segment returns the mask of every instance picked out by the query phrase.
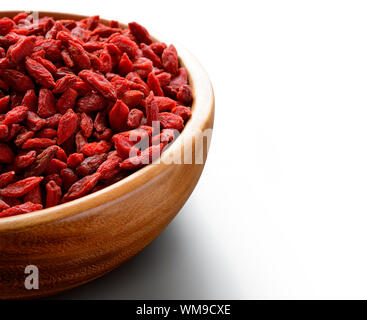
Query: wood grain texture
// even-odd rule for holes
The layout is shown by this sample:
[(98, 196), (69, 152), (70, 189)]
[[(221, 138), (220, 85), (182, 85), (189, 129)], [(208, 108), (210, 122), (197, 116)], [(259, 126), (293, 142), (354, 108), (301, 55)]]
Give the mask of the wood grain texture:
[[(80, 285), (101, 276), (131, 258), (144, 248), (162, 232), (183, 206), (195, 187), (205, 164), (167, 164), (159, 163), (148, 166), (117, 183), (102, 190), (77, 200), (51, 208), (24, 215), (0, 219), (0, 299), (18, 298), (33, 298), (51, 295)], [(162, 161), (185, 154), (183, 150), (191, 147), (193, 155), (195, 150), (203, 153), (205, 163), (208, 147), (195, 144), (194, 138), (199, 138), (203, 131), (212, 127), (214, 116), (214, 97), (210, 81), (206, 73), (194, 57), (177, 45), (181, 62), (188, 70), (195, 97), (192, 117), (186, 126), (182, 134), (176, 141), (161, 157)], [(24, 284), (25, 277), (24, 270), (27, 265), (37, 265), (40, 273), (40, 290), (26, 290)], [(40, 16), (49, 15), (59, 19), (81, 19), (86, 16), (49, 12), (41, 12)], [(0, 12), (0, 17), (13, 16), (18, 12)]]

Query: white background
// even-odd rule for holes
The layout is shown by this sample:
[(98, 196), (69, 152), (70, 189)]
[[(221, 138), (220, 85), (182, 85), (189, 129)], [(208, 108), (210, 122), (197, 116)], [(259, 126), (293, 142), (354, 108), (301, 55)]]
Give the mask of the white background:
[(263, 298), (367, 298), (367, 147), (367, 4), (363, 1), (110, 1), (105, 0), (95, 1), (26, 1), (2, 2), (1, 10), (14, 8), (62, 11), (91, 14), (123, 21), (135, 20), (185, 46), (199, 59), (211, 77), (216, 95), (216, 115), (214, 135), (208, 163), (198, 186), (180, 214), (155, 242), (135, 258), (106, 276), (89, 284), (63, 294), (57, 298), (171, 299), (190, 298), (258, 299)]

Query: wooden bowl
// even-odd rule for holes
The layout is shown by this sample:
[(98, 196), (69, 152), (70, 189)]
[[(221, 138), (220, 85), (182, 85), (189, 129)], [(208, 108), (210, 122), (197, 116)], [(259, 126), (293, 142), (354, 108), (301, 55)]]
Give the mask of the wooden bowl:
[[(131, 258), (149, 244), (161, 233), (180, 210), (194, 189), (204, 167), (209, 141), (203, 144), (199, 143), (204, 131), (212, 128), (214, 115), (214, 97), (210, 81), (206, 73), (194, 57), (182, 48), (178, 47), (181, 63), (188, 69), (190, 82), (193, 87), (195, 98), (192, 116), (181, 135), (161, 157), (161, 163), (153, 163), (115, 184), (95, 193), (62, 205), (23, 215), (0, 219), (0, 299), (41, 297), (54, 294), (80, 285), (101, 276)], [(39, 290), (26, 290), (25, 285), (25, 268), (30, 265), (38, 266), (39, 274)], [(60, 19), (82, 20), (85, 16), (64, 13), (40, 12), (40, 17), (47, 15)], [(189, 164), (167, 163), (168, 159), (181, 160), (190, 158), (194, 154), (203, 156), (201, 163)], [(11, 17), (19, 12), (0, 12), (0, 17)]]

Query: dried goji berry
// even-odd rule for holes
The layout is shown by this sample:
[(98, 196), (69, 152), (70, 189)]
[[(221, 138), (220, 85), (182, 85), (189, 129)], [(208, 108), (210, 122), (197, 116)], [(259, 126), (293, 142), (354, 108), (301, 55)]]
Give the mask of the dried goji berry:
[(183, 120), (181, 117), (175, 114), (166, 112), (161, 112), (163, 113), (159, 113), (158, 117), (162, 127), (165, 129), (175, 129), (179, 131), (181, 131), (183, 128), (184, 127)]
[(152, 91), (148, 97), (147, 96), (146, 103), (146, 107), (147, 125), (151, 126), (154, 121), (158, 121), (159, 106), (156, 99), (154, 99), (154, 95)]
[(129, 112), (129, 108), (127, 107), (125, 103), (120, 100), (117, 100), (115, 104), (109, 113), (109, 121), (111, 128), (115, 131), (119, 132), (123, 130), (127, 127), (127, 120)]
[(105, 112), (98, 112), (95, 118), (94, 123), (94, 128), (97, 132), (101, 132), (105, 130), (106, 128), (106, 117)]
[(168, 46), (164, 43), (160, 42), (157, 42), (150, 44), (150, 47), (154, 52), (155, 53), (159, 56), (161, 56), (163, 52), (167, 47)]
[(60, 120), (63, 114), (57, 113), (52, 116), (45, 119), (46, 123), (47, 126), (53, 128), (57, 128), (59, 124)]
[(112, 58), (110, 54), (107, 52), (103, 51), (99, 54), (99, 58), (102, 64), (101, 68), (99, 70), (103, 73), (107, 73), (111, 72), (113, 67)]
[(22, 144), (22, 149), (31, 149), (46, 148), (48, 147), (56, 144), (56, 141), (52, 139), (44, 138), (31, 138), (33, 139), (29, 139)]
[(74, 153), (68, 156), (67, 163), (68, 167), (73, 168), (75, 168), (81, 164), (81, 163), (84, 159), (84, 154), (82, 153)]
[(78, 93), (73, 88), (69, 88), (65, 90), (65, 91), (62, 95), (58, 100), (56, 104), (56, 108), (59, 113), (63, 114), (69, 109), (73, 109), (76, 103), (77, 97), (78, 97)]
[(54, 174), (50, 174), (46, 176), (45, 177), (43, 181), (44, 184), (46, 184), (51, 181), (54, 180), (57, 185), (62, 186), (63, 182), (59, 174), (57, 173), (52, 173)]
[(77, 79), (73, 86), (73, 89), (77, 91), (79, 96), (84, 96), (88, 94), (93, 90), (91, 86), (89, 85), (84, 81), (80, 79)]
[(0, 112), (3, 113), (7, 112), (8, 107), (10, 99), (10, 96), (5, 96), (1, 98), (0, 99)]
[(98, 92), (104, 97), (107, 99), (111, 100), (115, 100), (116, 98), (116, 93), (113, 87), (109, 81), (103, 76), (92, 71), (88, 70), (84, 70), (79, 73), (79, 77), (80, 77)]
[(57, 67), (49, 60), (39, 57), (35, 57), (34, 60), (38, 62), (46, 68), (51, 74), (55, 74), (57, 71)]
[[(150, 89), (148, 85), (140, 78), (138, 74), (134, 72), (130, 72), (126, 77), (127, 80), (131, 81), (130, 86), (131, 89), (137, 90), (141, 90), (144, 94), (146, 96), (148, 96), (150, 91)], [(133, 86), (135, 83), (135, 87)]]
[(60, 186), (59, 186), (54, 182), (56, 181), (50, 180), (46, 185), (46, 207), (48, 208), (56, 205), (59, 204), (61, 197), (62, 194)]
[(36, 111), (37, 99), (37, 97), (34, 90), (32, 89), (31, 89), (26, 92), (21, 103), (22, 106), (28, 107), (28, 109), (32, 111)]
[(38, 110), (37, 112), (39, 116), (43, 118), (53, 116), (56, 112), (55, 103), (55, 99), (52, 93), (49, 89), (45, 88), (41, 88), (39, 92), (38, 106)]
[(191, 109), (189, 107), (181, 106), (177, 106), (172, 109), (172, 113), (177, 115), (181, 117), (184, 120), (188, 120), (191, 116)]
[(85, 113), (99, 111), (104, 109), (107, 103), (105, 99), (98, 94), (94, 93), (89, 93), (82, 97), (77, 101), (77, 105), (76, 110), (79, 112), (87, 112)]
[(103, 180), (110, 179), (116, 175), (121, 171), (120, 165), (122, 161), (121, 157), (115, 156), (114, 156), (109, 158), (100, 165), (96, 173), (100, 173), (100, 179)]
[(100, 155), (95, 155), (87, 158), (83, 160), (81, 164), (76, 168), (76, 173), (81, 176), (85, 176), (90, 174), (96, 171), (101, 164), (105, 161), (107, 157), (105, 153)]
[(159, 157), (164, 146), (164, 144), (160, 143), (162, 144), (152, 146), (145, 150), (139, 155), (134, 157), (131, 157), (125, 160), (121, 163), (120, 167), (125, 170), (130, 170), (135, 169), (141, 167), (154, 161)]
[(169, 84), (170, 86), (177, 87), (181, 87), (188, 84), (188, 76), (186, 68), (179, 68), (177, 73), (172, 79)]
[(56, 137), (57, 133), (57, 131), (55, 129), (51, 128), (45, 128), (37, 132), (36, 137), (39, 138), (46, 138), (51, 139)]
[(138, 142), (131, 141), (128, 136), (122, 135), (116, 135), (113, 137), (113, 141), (118, 154), (123, 160), (130, 157), (135, 156), (140, 154), (140, 150), (138, 149), (133, 145), (137, 143)]
[(93, 130), (93, 122), (92, 118), (85, 113), (82, 113), (81, 116), (80, 127), (81, 131), (85, 138), (89, 138), (92, 134)]
[(160, 112), (166, 112), (171, 111), (175, 106), (176, 108), (176, 101), (167, 97), (159, 97), (155, 96), (154, 99), (158, 105), (159, 111)]
[(63, 77), (57, 80), (54, 88), (53, 91), (54, 94), (60, 94), (64, 92), (75, 84), (77, 80), (76, 76), (72, 74), (68, 74)]
[(23, 106), (19, 106), (14, 108), (13, 109), (6, 113), (5, 118), (2, 123), (8, 126), (12, 124), (19, 123), (23, 121), (26, 117), (28, 112), (28, 108)]
[(14, 180), (15, 176), (15, 172), (14, 171), (11, 171), (0, 174), (0, 188), (2, 188), (6, 186), (12, 182)]
[(15, 44), (11, 47), (9, 48), (8, 53), (9, 60), (16, 64), (19, 64), (24, 59), (31, 54), (34, 48), (35, 44), (36, 37), (35, 36), (31, 36), (29, 37), (25, 37), (21, 39)]
[(97, 184), (100, 177), (100, 173), (94, 173), (94, 174), (87, 176), (76, 182), (69, 188), (68, 192), (64, 195), (63, 200), (64, 201), (68, 201), (73, 200), (85, 195), (91, 191), (95, 186)]
[(73, 68), (74, 66), (74, 62), (71, 57), (69, 53), (66, 49), (65, 49), (61, 51), (61, 56), (65, 64), (68, 68)]
[(144, 42), (142, 43), (151, 44), (152, 42), (152, 41), (149, 33), (146, 28), (136, 22), (132, 22), (128, 24), (129, 29), (131, 32), (135, 37), (139, 43)]
[(25, 65), (28, 72), (40, 85), (46, 88), (52, 88), (55, 86), (55, 82), (51, 73), (40, 63), (34, 60), (27, 56)]
[(139, 57), (141, 58), (136, 59), (133, 64), (133, 72), (134, 72), (139, 75), (142, 79), (147, 77), (152, 71), (153, 70), (153, 66), (152, 61), (144, 57)]
[(166, 71), (174, 75), (175, 74), (177, 73), (178, 69), (178, 61), (177, 52), (173, 45), (171, 45), (163, 51), (162, 56), (162, 64)]
[(129, 128), (134, 129), (140, 126), (142, 120), (144, 115), (142, 111), (138, 109), (131, 109), (128, 116), (127, 124)]
[(83, 146), (88, 143), (87, 139), (85, 138), (81, 132), (82, 131), (80, 131), (76, 133), (75, 138), (76, 151), (79, 153), (80, 153)]
[(18, 13), (13, 19), (13, 21), (17, 24), (22, 20), (26, 19), (28, 16), (28, 14), (24, 12), (20, 12), (22, 13)]
[(166, 72), (163, 72), (156, 75), (156, 76), (159, 82), (161, 87), (165, 87), (166, 86), (170, 83), (171, 79), (171, 74), (170, 74)]
[(31, 111), (30, 110), (27, 114), (26, 122), (27, 128), (28, 128), (33, 131), (37, 131), (44, 127), (47, 123), (47, 122), (45, 119), (41, 118), (35, 113)]
[(9, 132), (8, 137), (3, 141), (9, 141), (13, 140), (21, 129), (22, 127), (18, 124), (14, 124), (9, 127)]
[(132, 59), (139, 55), (139, 48), (137, 44), (133, 41), (127, 37), (123, 35), (118, 35), (113, 37), (110, 41), (111, 43), (116, 45), (122, 53), (127, 53), (128, 57)]
[(55, 155), (57, 159), (61, 161), (66, 163), (67, 161), (68, 156), (67, 155), (65, 151), (65, 150), (60, 147), (59, 147)]
[(68, 49), (74, 63), (74, 65), (81, 69), (89, 69), (91, 65), (90, 60), (87, 53), (81, 44), (80, 44), (75, 41), (69, 41), (68, 44)]
[(39, 176), (43, 174), (47, 168), (48, 165), (51, 160), (54, 156), (55, 154), (58, 150), (58, 146), (51, 146), (47, 148), (37, 156), (36, 160), (33, 163), (25, 172), (24, 176), (26, 177), (35, 176)]
[(15, 25), (15, 23), (10, 19), (6, 17), (0, 19), (0, 35), (3, 36), (7, 35), (13, 28)]
[(53, 160), (52, 158), (46, 170), (46, 173), (49, 175), (56, 173), (58, 173), (63, 169), (67, 168), (67, 164), (64, 162), (58, 159), (54, 158)]
[(4, 79), (11, 88), (16, 91), (21, 92), (25, 92), (30, 89), (34, 89), (34, 84), (30, 77), (27, 76), (21, 72), (11, 69), (0, 69), (0, 76), (4, 78)]
[(75, 182), (79, 180), (78, 176), (77, 176), (71, 168), (66, 168), (61, 170), (60, 175), (61, 178), (63, 183), (62, 186), (64, 190), (68, 190)]
[(126, 53), (124, 53), (119, 63), (119, 71), (120, 75), (124, 76), (124, 75), (128, 74), (128, 73), (133, 71), (133, 64)]
[(26, 194), (27, 193), (40, 183), (43, 179), (43, 177), (36, 177), (32, 176), (34, 177), (29, 177), (25, 179), (17, 181), (17, 182), (10, 184), (5, 187), (0, 189), (0, 195), (6, 197), (20, 197)]
[(151, 47), (143, 43), (141, 45), (142, 52), (145, 57), (152, 61), (154, 67), (158, 68), (162, 68), (162, 63), (160, 57), (153, 51)]
[(29, 139), (34, 137), (35, 133), (32, 131), (24, 131), (26, 132), (19, 133), (15, 139), (14, 141), (15, 145), (19, 148), (23, 145), (23, 143)]
[[(122, 99), (125, 92), (129, 91), (131, 86), (130, 85), (131, 82), (125, 79), (117, 79), (119, 80), (114, 80), (113, 83), (116, 92), (117, 98), (121, 100)], [(139, 86), (138, 84), (137, 86)], [(140, 88), (142, 88), (141, 86)]]
[(113, 134), (112, 130), (110, 128), (106, 128), (101, 132), (94, 132), (93, 135), (98, 141), (103, 140), (110, 140)]
[(25, 202), (27, 203), (17, 205), (11, 208), (4, 210), (0, 212), (0, 217), (6, 217), (23, 214), (25, 213), (29, 213), (35, 211), (40, 210), (44, 207), (40, 204), (35, 204), (31, 202)]
[(164, 94), (159, 81), (157, 77), (156, 77), (154, 73), (150, 73), (148, 76), (147, 81), (147, 83), (150, 88), (153, 92), (155, 96), (163, 96)]
[(144, 93), (140, 91), (136, 90), (129, 90), (125, 92), (124, 92), (121, 98), (121, 99), (124, 103), (130, 107), (136, 107), (140, 105), (143, 100), (144, 96)]
[(43, 203), (42, 199), (42, 195), (40, 185), (37, 185), (24, 196), (24, 202), (31, 202), (35, 204), (41, 204)]
[(163, 129), (159, 135), (154, 135), (156, 136), (152, 137), (152, 145), (158, 145), (162, 142), (165, 146), (166, 145), (176, 139), (177, 137), (180, 133), (178, 130), (172, 129)]
[(78, 122), (78, 118), (77, 116), (72, 109), (69, 109), (62, 117), (59, 124), (57, 134), (57, 142), (59, 145), (66, 141), (69, 138), (74, 134), (77, 128)]
[(20, 153), (15, 157), (14, 162), (15, 166), (16, 166), (19, 168), (23, 168), (27, 167), (33, 163), (35, 161), (37, 152), (33, 150), (23, 154)]
[(182, 104), (188, 106), (192, 104), (193, 100), (193, 96), (191, 88), (187, 85), (183, 85), (179, 90), (177, 96), (177, 100)]

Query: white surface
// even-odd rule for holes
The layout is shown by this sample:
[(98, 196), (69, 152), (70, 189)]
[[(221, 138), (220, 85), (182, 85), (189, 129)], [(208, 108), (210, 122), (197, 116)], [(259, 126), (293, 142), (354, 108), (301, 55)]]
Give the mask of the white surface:
[[(77, 12), (130, 21), (135, 20), (180, 42), (199, 58), (211, 77), (216, 95), (216, 117), (214, 138), (206, 169), (197, 188), (181, 213), (159, 239), (137, 257), (105, 277), (92, 283), (59, 296), (71, 298), (359, 298), (367, 298), (367, 261), (365, 248), (367, 241), (367, 144), (367, 4), (362, 1), (154, 1), (33, 1), (31, 8)], [(8, 7), (29, 8), (30, 2), (19, 0), (10, 4), (2, 3), (2, 11)]]

